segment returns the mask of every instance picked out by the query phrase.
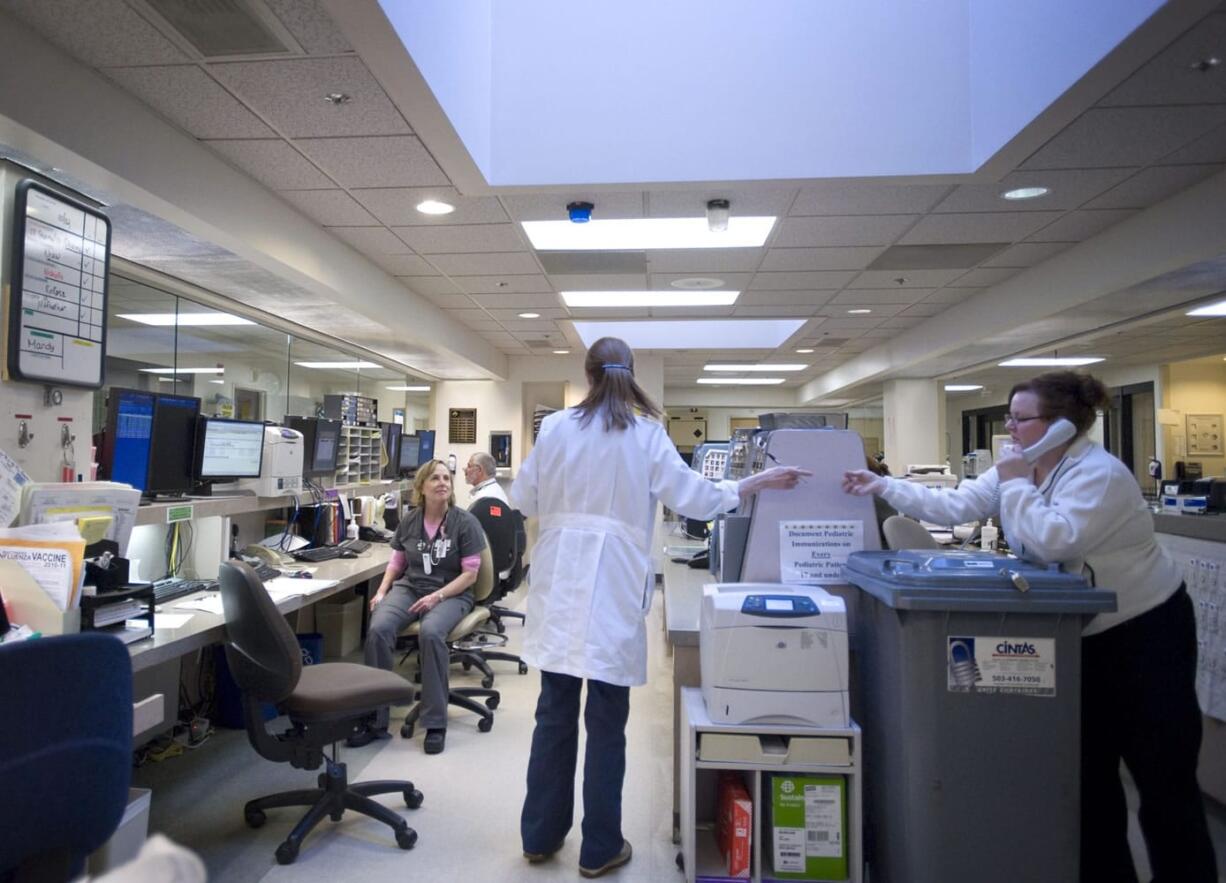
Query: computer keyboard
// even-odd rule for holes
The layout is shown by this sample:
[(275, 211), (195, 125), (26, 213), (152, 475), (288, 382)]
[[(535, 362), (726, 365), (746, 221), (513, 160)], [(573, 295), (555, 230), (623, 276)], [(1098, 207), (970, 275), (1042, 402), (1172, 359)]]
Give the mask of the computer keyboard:
[(291, 553), (294, 558), (300, 561), (304, 561), (316, 563), (332, 560), (341, 557), (344, 551), (340, 546), (324, 546), (297, 550)]
[(210, 580), (191, 580), (169, 579), (153, 583), (154, 600), (156, 604), (164, 604), (193, 593), (204, 590), (217, 590), (218, 582)]
[(342, 548), (347, 549), (357, 553), (361, 553), (367, 551), (371, 546), (370, 542), (358, 539), (348, 539), (338, 544)]

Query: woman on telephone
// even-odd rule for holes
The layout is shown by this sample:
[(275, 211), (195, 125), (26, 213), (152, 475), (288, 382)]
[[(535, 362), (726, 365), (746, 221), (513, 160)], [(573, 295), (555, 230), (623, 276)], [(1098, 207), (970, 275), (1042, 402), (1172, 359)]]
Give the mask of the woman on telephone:
[(905, 515), (945, 524), (998, 517), (1012, 552), (1028, 560), (1060, 563), (1066, 571), (1085, 575), (1093, 584), (1117, 592), (1118, 612), (1098, 614), (1084, 627), (1082, 649), (1081, 879), (1136, 882), (1127, 837), (1127, 807), (1118, 771), (1121, 758), (1126, 763), (1140, 795), (1139, 819), (1156, 883), (1167, 881), (1217, 881), (1215, 861), (1196, 775), (1202, 720), (1194, 688), (1197, 650), (1193, 609), (1177, 567), (1155, 541), (1152, 518), (1134, 477), (1119, 460), (1086, 436), (1108, 394), (1097, 379), (1072, 372), (1051, 372), (1014, 386), (1005, 423), (1014, 444), (984, 476), (963, 481), (957, 489), (939, 491), (860, 470), (844, 474), (843, 489), (854, 495), (876, 494)]

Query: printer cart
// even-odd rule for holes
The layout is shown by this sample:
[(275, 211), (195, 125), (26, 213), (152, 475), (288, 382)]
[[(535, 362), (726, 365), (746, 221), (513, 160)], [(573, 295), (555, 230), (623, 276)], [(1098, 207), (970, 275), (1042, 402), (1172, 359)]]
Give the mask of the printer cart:
[(726, 867), (717, 844), (715, 825), (717, 782), (721, 770), (742, 770), (753, 807), (750, 881), (797, 879), (794, 875), (775, 876), (771, 859), (771, 831), (764, 826), (764, 810), (769, 800), (768, 783), (770, 774), (797, 776), (836, 776), (845, 779), (845, 846), (848, 876), (805, 878), (816, 880), (861, 881), (861, 733), (854, 721), (848, 728), (836, 729), (764, 724), (730, 725), (710, 721), (700, 688), (681, 688), (681, 726), (677, 733), (681, 759), (680, 805), (681, 825), (681, 861), (687, 883), (705, 880), (727, 880)]

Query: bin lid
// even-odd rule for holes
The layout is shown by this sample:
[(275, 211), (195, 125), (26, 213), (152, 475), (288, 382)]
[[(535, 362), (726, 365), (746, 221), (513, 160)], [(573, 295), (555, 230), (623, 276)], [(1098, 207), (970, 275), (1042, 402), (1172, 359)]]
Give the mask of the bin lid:
[(1091, 588), (1082, 576), (1063, 572), (1057, 564), (1039, 564), (987, 552), (950, 550), (895, 550), (857, 552), (850, 555), (844, 570), (845, 579), (883, 603), (896, 609), (989, 612), (1072, 613), (1089, 615), (1117, 610), (1114, 591)]

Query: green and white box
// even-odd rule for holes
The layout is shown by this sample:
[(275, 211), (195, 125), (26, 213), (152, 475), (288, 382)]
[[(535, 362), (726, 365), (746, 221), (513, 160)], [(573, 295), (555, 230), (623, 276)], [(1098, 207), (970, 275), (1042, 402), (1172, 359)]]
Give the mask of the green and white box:
[(765, 823), (771, 847), (773, 878), (789, 880), (844, 880), (848, 878), (847, 825), (847, 784), (845, 776), (802, 776), (772, 775), (769, 779), (769, 798)]

